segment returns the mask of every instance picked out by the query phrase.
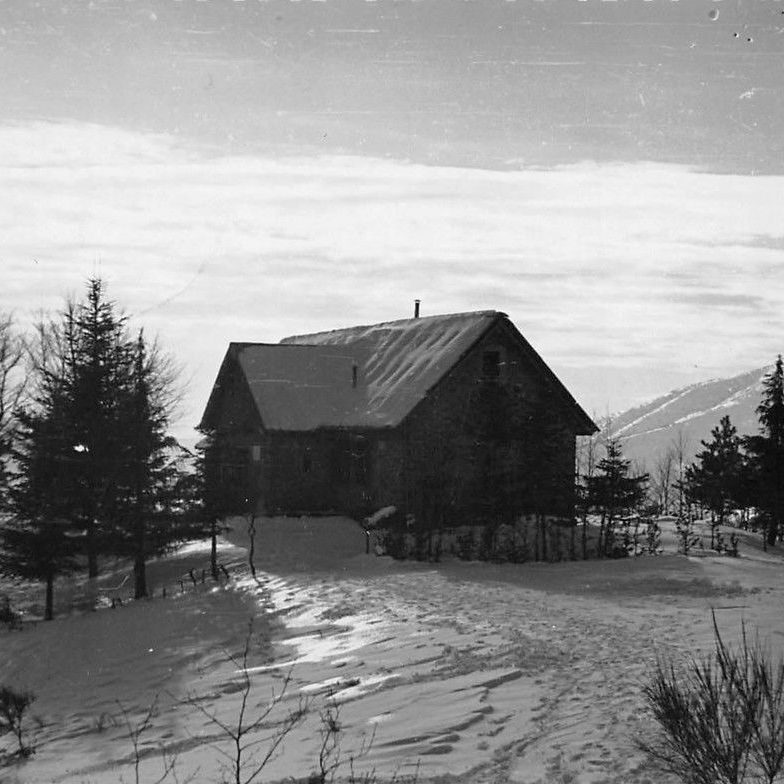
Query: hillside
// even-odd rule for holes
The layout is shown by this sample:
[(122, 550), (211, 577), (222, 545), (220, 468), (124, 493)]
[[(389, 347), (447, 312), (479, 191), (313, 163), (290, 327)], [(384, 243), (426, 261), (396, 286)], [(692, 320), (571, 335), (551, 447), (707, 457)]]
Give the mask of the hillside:
[[(286, 717), (305, 702), (310, 709), (254, 782), (304, 784), (317, 766), (322, 712), (328, 704), (340, 711), (340, 768), (335, 782), (494, 784), (674, 784), (675, 779), (651, 768), (633, 740), (652, 726), (641, 692), (657, 652), (703, 652), (712, 645), (712, 611), (728, 642), (737, 640), (742, 621), (774, 641), (782, 635), (782, 548), (762, 553), (757, 535), (741, 531), (741, 557), (678, 557), (671, 523), (662, 522), (664, 555), (612, 561), (511, 564), (397, 562), (364, 554), (364, 538), (355, 522), (342, 518), (262, 519), (258, 520), (257, 580), (248, 573), (245, 526), (240, 520), (219, 551), (232, 579), (192, 583), (187, 573), (199, 573), (208, 560), (207, 543), (193, 543), (151, 565), (155, 599), (134, 602), (126, 595), (122, 607), (66, 613), (65, 601), (88, 590), (83, 576), (58, 585), (59, 614), (55, 622), (35, 622), (31, 608), (23, 631), (0, 630), (0, 681), (36, 692), (35, 713), (42, 721), (29, 727), (37, 752), (26, 762), (0, 770), (0, 780), (12, 784), (110, 784), (132, 781), (205, 784), (226, 780), (225, 757), (232, 747), (211, 716), (229, 727), (242, 709), (242, 680), (231, 657), (242, 653), (251, 617), (255, 622), (248, 661), (252, 684), (248, 716), (256, 717), (290, 677), (285, 696), (268, 722), (249, 735), (248, 761), (263, 755)], [(104, 595), (121, 582), (124, 570), (119, 563), (94, 589)], [(16, 585), (11, 599), (21, 608), (41, 593)], [(143, 725), (147, 715), (136, 769), (130, 733)]]
[(754, 434), (758, 429), (756, 410), (761, 398), (761, 381), (771, 368), (758, 368), (728, 379), (711, 380), (694, 384), (671, 392), (651, 402), (628, 411), (614, 418), (612, 424), (613, 433), (622, 438), (626, 456), (650, 468), (657, 457), (665, 452), (682, 433), (686, 460), (689, 463), (700, 448), (700, 440), (709, 438), (711, 430), (723, 416), (728, 415), (740, 434)]

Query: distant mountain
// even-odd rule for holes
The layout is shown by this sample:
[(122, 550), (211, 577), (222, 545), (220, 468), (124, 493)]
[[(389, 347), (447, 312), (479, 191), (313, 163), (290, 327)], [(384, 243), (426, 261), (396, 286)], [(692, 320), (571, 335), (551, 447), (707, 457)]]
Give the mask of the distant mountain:
[(651, 469), (659, 456), (665, 452), (682, 433), (684, 438), (687, 462), (692, 462), (694, 455), (701, 449), (700, 440), (710, 439), (710, 431), (727, 414), (740, 434), (756, 434), (759, 427), (756, 409), (761, 400), (762, 380), (772, 368), (759, 368), (728, 379), (711, 380), (694, 384), (671, 392), (653, 401), (614, 417), (611, 425), (612, 433), (622, 439), (625, 456)]

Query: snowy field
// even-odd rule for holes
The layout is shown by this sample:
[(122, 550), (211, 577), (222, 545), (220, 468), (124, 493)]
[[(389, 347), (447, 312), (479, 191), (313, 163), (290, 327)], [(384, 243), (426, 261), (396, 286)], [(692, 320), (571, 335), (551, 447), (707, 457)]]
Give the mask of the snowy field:
[[(750, 535), (741, 535), (741, 558), (675, 556), (673, 535), (664, 535), (665, 555), (618, 561), (512, 565), (454, 562), (432, 565), (364, 555), (364, 534), (354, 522), (336, 519), (260, 520), (256, 544), (257, 580), (250, 575), (241, 525), (221, 544), (220, 559), (232, 575), (231, 582), (200, 581), (210, 553), (204, 544), (193, 544), (151, 566), (154, 599), (65, 615), (65, 603), (85, 608), (128, 594), (123, 569), (108, 573), (90, 590), (83, 579), (58, 587), (59, 618), (50, 623), (30, 621), (22, 631), (0, 631), (0, 683), (29, 688), (39, 696), (33, 708), (44, 724), (31, 730), (38, 752), (19, 768), (0, 770), (0, 781), (23, 784), (134, 782), (133, 732), (154, 704), (149, 727), (139, 735), (140, 782), (158, 781), (165, 759), (176, 764), (167, 781), (221, 782), (228, 744), (210, 715), (225, 723), (236, 722), (242, 694), (230, 655), (240, 655), (254, 618), (248, 661), (253, 687), (247, 716), (255, 718), (291, 675), (285, 694), (262, 729), (247, 739), (258, 742), (250, 753), (262, 759), (279, 722), (304, 702), (309, 710), (264, 769), (259, 781), (305, 781), (317, 767), (322, 713), (331, 699), (339, 707), (339, 777), (349, 778), (352, 756), (356, 775), (374, 772), (378, 780), (581, 784), (667, 782), (635, 749), (633, 737), (651, 727), (640, 692), (658, 650), (678, 655), (709, 649), (712, 640), (711, 609), (728, 639), (737, 639), (742, 619), (781, 651), (784, 632), (784, 560), (779, 552), (763, 553)], [(42, 596), (14, 589), (11, 602), (20, 605)]]

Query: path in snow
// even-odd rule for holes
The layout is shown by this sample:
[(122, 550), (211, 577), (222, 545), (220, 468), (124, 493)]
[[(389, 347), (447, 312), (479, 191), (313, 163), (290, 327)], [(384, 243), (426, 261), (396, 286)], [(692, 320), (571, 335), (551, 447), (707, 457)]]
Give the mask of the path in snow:
[[(155, 780), (160, 772), (160, 746), (177, 755), (179, 776), (198, 770), (195, 781), (219, 781), (222, 741), (212, 722), (177, 700), (188, 695), (226, 722), (238, 711), (237, 673), (227, 656), (241, 652), (249, 616), (257, 616), (250, 662), (254, 685), (250, 710), (259, 711), (290, 673), (292, 679), (277, 718), (306, 698), (312, 713), (286, 740), (280, 754), (265, 771), (263, 781), (306, 776), (314, 769), (320, 727), (318, 715), (330, 699), (340, 706), (342, 760), (358, 755), (357, 772), (375, 770), (381, 778), (416, 772), (422, 780), (448, 773), (463, 783), (641, 784), (668, 780), (649, 768), (634, 747), (634, 734), (650, 727), (640, 692), (657, 649), (683, 653), (710, 647), (712, 606), (727, 636), (737, 635), (742, 617), (781, 644), (782, 557), (751, 552), (739, 559), (662, 557), (610, 562), (511, 565), (398, 563), (361, 554), (365, 539), (354, 523), (301, 521), (299, 541), (282, 522), (290, 547), (260, 537), (258, 581), (249, 576), (243, 549), (228, 546), (222, 551), (237, 576), (230, 587), (206, 584), (175, 596), (70, 617), (0, 636), (6, 657), (0, 661), (0, 681), (24, 682), (41, 695), (36, 706), (46, 719), (38, 754), (19, 771), (19, 784), (51, 784), (56, 781), (102, 784), (133, 780), (128, 735), (118, 712), (117, 698), (136, 723), (159, 694), (159, 708), (143, 741), (143, 780)], [(274, 726), (253, 737), (264, 748)], [(261, 523), (267, 537), (276, 525)], [(205, 558), (203, 549), (183, 557)]]

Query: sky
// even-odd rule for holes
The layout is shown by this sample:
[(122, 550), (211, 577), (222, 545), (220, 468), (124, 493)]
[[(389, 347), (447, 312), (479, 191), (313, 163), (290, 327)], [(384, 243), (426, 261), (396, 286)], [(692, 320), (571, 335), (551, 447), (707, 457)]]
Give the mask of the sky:
[(591, 414), (619, 411), (692, 381), (729, 375), (768, 364), (784, 347), (784, 87), (784, 3), (779, 0), (83, 0), (0, 0), (0, 312), (12, 312), (22, 327), (82, 292), (90, 275), (105, 279), (109, 295), (181, 362), (187, 388), (176, 433), (191, 439), (229, 340), (273, 342), (287, 335), (409, 317), (418, 297), (423, 315), (495, 308), (506, 313)]

